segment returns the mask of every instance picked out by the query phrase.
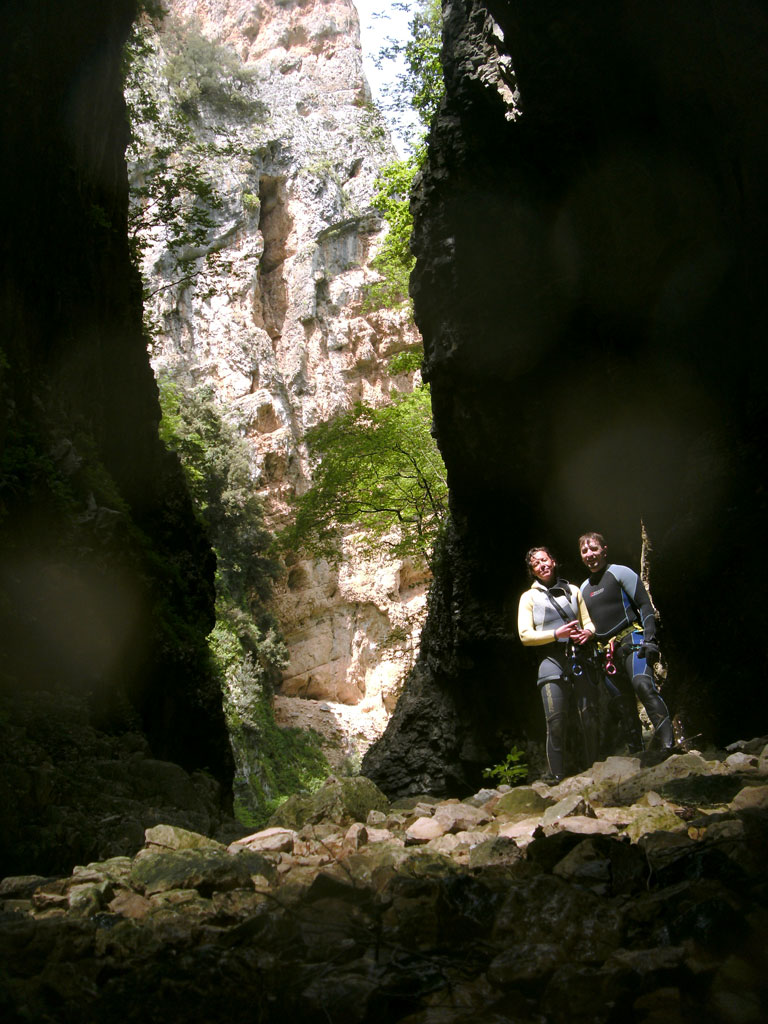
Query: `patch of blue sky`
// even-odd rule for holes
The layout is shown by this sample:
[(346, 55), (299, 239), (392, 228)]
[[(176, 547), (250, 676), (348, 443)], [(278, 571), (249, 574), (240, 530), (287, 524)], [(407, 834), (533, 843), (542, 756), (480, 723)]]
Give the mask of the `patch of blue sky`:
[(409, 24), (412, 16), (406, 8), (408, 4), (386, 0), (352, 0), (359, 14), (364, 68), (374, 99), (386, 118), (393, 136), (393, 141), (400, 156), (404, 155), (407, 149), (403, 133), (404, 125), (414, 126), (418, 123), (415, 115), (396, 113), (388, 109), (386, 90), (394, 84), (398, 76), (405, 68), (402, 60), (380, 59), (380, 51), (391, 39), (403, 43), (410, 37)]

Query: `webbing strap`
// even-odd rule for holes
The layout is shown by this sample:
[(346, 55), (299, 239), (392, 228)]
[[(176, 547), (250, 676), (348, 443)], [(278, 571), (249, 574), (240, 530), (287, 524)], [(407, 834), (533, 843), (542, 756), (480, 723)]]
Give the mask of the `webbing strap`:
[(633, 632), (638, 632), (643, 633), (643, 629), (641, 625), (637, 623), (632, 623), (618, 633), (603, 642), (596, 641), (596, 646), (600, 652), (607, 650), (612, 643), (618, 643)]
[[(575, 615), (567, 615), (564, 608), (559, 603), (550, 592), (548, 589), (545, 592), (548, 599), (565, 623), (571, 622), (574, 617), (578, 619), (579, 617), (577, 608)], [(568, 599), (568, 604), (569, 610), (571, 610), (570, 599)]]

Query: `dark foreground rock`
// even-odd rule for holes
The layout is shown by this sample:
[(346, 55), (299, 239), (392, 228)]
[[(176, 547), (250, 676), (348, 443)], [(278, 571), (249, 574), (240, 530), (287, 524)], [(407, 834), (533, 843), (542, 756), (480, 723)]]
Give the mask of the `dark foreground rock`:
[(114, 735), (93, 730), (79, 713), (51, 715), (51, 704), (44, 700), (33, 718), (24, 718), (25, 728), (12, 721), (0, 719), (0, 874), (33, 873), (44, 875), (68, 873), (77, 861), (103, 860), (119, 854), (133, 855), (143, 846), (145, 830), (163, 822), (212, 835), (228, 821), (221, 785), (206, 771), (187, 772), (177, 764), (153, 757), (144, 734), (133, 732)]
[[(0, 884), (0, 1009), (6, 1022), (247, 1022), (296, 1021), (343, 1024), (475, 1024), (479, 1022), (760, 1022), (768, 1009), (768, 896), (764, 868), (768, 823), (768, 738), (733, 753), (689, 752), (647, 769), (635, 758), (613, 758), (551, 789), (544, 785), (483, 791), (467, 801), (411, 798), (367, 813), (365, 822), (316, 817), (297, 830), (279, 824), (227, 845), (167, 824), (147, 830), (144, 848), (133, 858), (119, 856), (78, 868), (67, 878), (6, 877)], [(309, 801), (316, 809), (330, 802), (327, 792)]]
[[(77, 849), (82, 823), (75, 814), (58, 814), (83, 774), (82, 745), (94, 746), (87, 734), (139, 733), (153, 758), (212, 775), (220, 785), (222, 807), (231, 807), (233, 764), (218, 680), (211, 669), (206, 638), (213, 625), (215, 556), (194, 509), (181, 466), (159, 438), (160, 404), (146, 349), (140, 280), (132, 258), (127, 229), (128, 183), (124, 155), (128, 134), (123, 86), (124, 46), (139, 5), (133, 0), (31, 0), (0, 4), (0, 136), (3, 140), (0, 183), (11, 201), (1, 204), (0, 246), (0, 558), (0, 870), (9, 871), (14, 849), (40, 856), (39, 870), (48, 870), (57, 847)], [(113, 759), (88, 749), (87, 759)]]

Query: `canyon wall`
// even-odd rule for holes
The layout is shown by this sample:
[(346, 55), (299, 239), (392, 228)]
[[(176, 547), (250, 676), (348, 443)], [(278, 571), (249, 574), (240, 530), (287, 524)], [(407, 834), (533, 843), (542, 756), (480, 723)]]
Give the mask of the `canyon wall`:
[[(411, 390), (414, 373), (392, 378), (386, 370), (391, 356), (422, 344), (406, 311), (365, 308), (364, 285), (378, 278), (370, 266), (385, 229), (370, 204), (378, 171), (395, 156), (384, 121), (373, 105), (362, 67), (358, 18), (351, 0), (317, 0), (264, 3), (172, 0), (165, 26), (153, 40), (156, 73), (151, 84), (160, 106), (169, 102), (170, 88), (161, 71), (169, 56), (168, 25), (179, 24), (226, 48), (240, 63), (243, 78), (230, 104), (199, 104), (191, 123), (201, 171), (215, 183), (222, 202), (209, 210), (212, 222), (206, 241), (191, 253), (194, 273), (181, 275), (170, 257), (167, 225), (146, 230), (143, 272), (151, 297), (147, 306), (156, 331), (152, 349), (152, 365), (190, 386), (208, 384), (250, 444), (256, 490), (263, 498), (269, 524), (277, 529), (291, 519), (290, 500), (308, 488), (310, 473), (302, 437), (307, 429), (362, 400), (376, 407), (388, 401), (391, 387)], [(380, 553), (376, 558), (357, 558), (354, 538), (348, 539), (341, 568), (291, 554), (277, 588), (275, 609), (291, 656), (274, 706), (280, 723), (315, 727), (331, 741), (327, 751), (335, 764), (362, 751), (383, 730), (413, 656), (426, 609), (426, 571)], [(148, 132), (145, 148), (158, 143)]]
[(213, 623), (213, 555), (193, 511), (180, 466), (158, 441), (159, 403), (143, 337), (140, 282), (130, 260), (126, 226), (128, 189), (124, 152), (127, 136), (121, 74), (123, 49), (136, 8), (132, 2), (65, 0), (58, 2), (4, 3), (0, 12), (0, 61), (3, 200), (0, 233), (0, 308), (4, 330), (0, 358), (0, 692), (2, 740), (2, 855), (14, 843), (33, 860), (28, 831), (42, 822), (50, 845), (61, 851), (77, 839), (77, 826), (63, 825), (67, 786), (84, 775), (85, 745), (106, 763), (113, 752), (106, 735), (133, 734), (122, 755), (140, 752), (213, 774), (229, 793), (233, 768), (217, 682), (208, 668), (205, 636)]
[(570, 579), (583, 579), (575, 539), (587, 528), (605, 533), (614, 559), (639, 564), (641, 519), (652, 541), (651, 586), (661, 616), (669, 673), (664, 695), (687, 729), (720, 740), (765, 727), (766, 644), (760, 635), (761, 611), (742, 590), (765, 575), (766, 557), (760, 538), (766, 510), (766, 349), (764, 345), (768, 146), (763, 126), (768, 112), (768, 82), (764, 60), (768, 23), (761, 4), (615, 3), (574, 10), (561, 3), (454, 0), (446, 5), (443, 56), (447, 95), (430, 135), (428, 166), (414, 201), (417, 266), (410, 285), (425, 346), (425, 375), (431, 384), (437, 437), (448, 469), (454, 521), (416, 667), (385, 736), (367, 755), (362, 769), (389, 792), (458, 790), (473, 785), (515, 738), (542, 735), (543, 725), (532, 666), (514, 634), (517, 599), (526, 586), (521, 558), (532, 544), (553, 544)]

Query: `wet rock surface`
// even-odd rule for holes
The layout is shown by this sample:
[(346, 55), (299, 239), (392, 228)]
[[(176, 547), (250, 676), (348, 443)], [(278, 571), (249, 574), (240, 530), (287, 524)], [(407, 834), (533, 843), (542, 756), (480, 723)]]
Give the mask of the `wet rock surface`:
[[(727, 751), (690, 752), (646, 768), (635, 758), (613, 758), (552, 788), (538, 782), (511, 790), (484, 790), (464, 801), (420, 797), (389, 804), (364, 778), (352, 781), (378, 806), (365, 812), (359, 793), (334, 778), (308, 802), (307, 823), (295, 829), (278, 823), (228, 845), (168, 824), (147, 829), (142, 851), (77, 867), (68, 878), (12, 877), (0, 881), (0, 1006), (5, 1021), (284, 1021), (348, 1023), (676, 1021), (759, 1022), (768, 1008), (768, 965), (764, 938), (768, 909), (763, 860), (768, 836), (768, 736), (756, 742), (758, 767), (727, 759)], [(694, 784), (707, 779), (729, 780), (729, 792)], [(658, 794), (686, 782), (685, 801)], [(606, 827), (606, 834), (584, 833), (584, 822)], [(349, 823), (355, 807), (367, 818)]]

